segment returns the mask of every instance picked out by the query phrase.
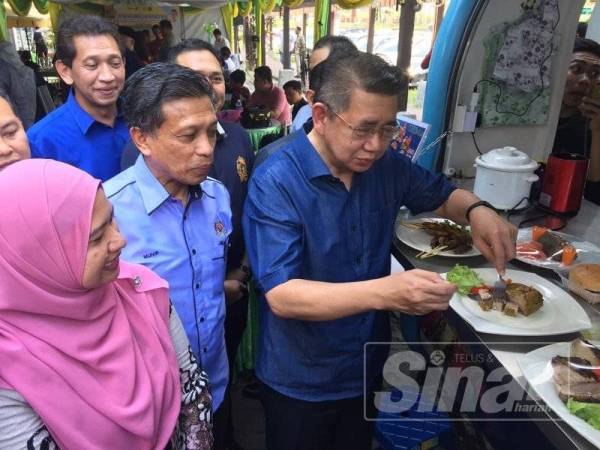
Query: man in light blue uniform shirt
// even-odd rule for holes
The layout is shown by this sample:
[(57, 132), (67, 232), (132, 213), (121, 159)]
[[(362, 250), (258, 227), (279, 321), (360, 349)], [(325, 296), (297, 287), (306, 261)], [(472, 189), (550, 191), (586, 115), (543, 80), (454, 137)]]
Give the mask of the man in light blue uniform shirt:
[(224, 283), (227, 249), (232, 226), (229, 194), (223, 184), (207, 176), (212, 165), (217, 132), (217, 123), (211, 88), (205, 78), (191, 70), (174, 64), (156, 63), (139, 70), (127, 81), (123, 97), (123, 108), (132, 139), (141, 154), (133, 166), (104, 184), (106, 195), (114, 206), (114, 213), (129, 244), (122, 253), (125, 260), (146, 265), (168, 281), (171, 299), (182, 321), (194, 352), (209, 376), (212, 387), (213, 407), (216, 412), (222, 403), (228, 380), (228, 363), (224, 337), (225, 302), (224, 297)]

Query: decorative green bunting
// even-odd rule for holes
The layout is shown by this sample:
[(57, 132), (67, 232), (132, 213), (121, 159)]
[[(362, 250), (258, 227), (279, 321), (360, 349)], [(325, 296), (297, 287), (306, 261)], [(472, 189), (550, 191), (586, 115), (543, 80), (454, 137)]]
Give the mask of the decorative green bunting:
[(32, 0), (7, 0), (9, 5), (15, 13), (19, 16), (25, 16), (28, 14), (32, 4)]
[(3, 1), (0, 1), (0, 41), (3, 41), (8, 39), (7, 19), (5, 7)]
[(315, 44), (321, 37), (328, 35), (328, 30), (330, 10), (330, 0), (316, 0), (315, 6), (314, 40)]

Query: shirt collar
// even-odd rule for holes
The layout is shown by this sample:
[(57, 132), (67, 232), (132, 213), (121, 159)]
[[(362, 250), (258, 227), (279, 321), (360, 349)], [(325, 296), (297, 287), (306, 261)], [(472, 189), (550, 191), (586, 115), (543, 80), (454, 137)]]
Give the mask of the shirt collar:
[[(167, 200), (171, 197), (168, 191), (160, 183), (150, 170), (145, 161), (143, 155), (139, 155), (134, 165), (134, 170), (136, 182), (147, 214), (151, 214)], [(189, 186), (190, 203), (195, 200), (199, 200), (203, 195), (203, 191), (201, 185)]]
[(222, 142), (227, 136), (227, 133), (220, 123), (221, 122), (217, 122), (217, 135), (216, 140), (215, 151), (216, 153), (217, 149)]
[(317, 151), (309, 140), (307, 134), (301, 129), (297, 134), (296, 145), (298, 152), (296, 153), (298, 156), (300, 166), (309, 179), (311, 179), (325, 176), (332, 176), (331, 172)]
[(170, 197), (170, 195), (150, 170), (145, 161), (143, 155), (139, 155), (134, 165), (134, 172), (137, 185), (147, 214), (151, 214), (155, 210)]
[(95, 121), (93, 117), (81, 107), (75, 97), (74, 88), (71, 88), (69, 94), (66, 104), (67, 108), (71, 111), (75, 121), (79, 128), (81, 132), (85, 135), (91, 126)]
[[(85, 135), (96, 120), (86, 111), (81, 107), (77, 100), (75, 96), (75, 89), (73, 86), (70, 90), (66, 105), (71, 111), (75, 121), (77, 124), (81, 132)], [(120, 98), (117, 102), (117, 118), (122, 117), (122, 112), (120, 106)]]

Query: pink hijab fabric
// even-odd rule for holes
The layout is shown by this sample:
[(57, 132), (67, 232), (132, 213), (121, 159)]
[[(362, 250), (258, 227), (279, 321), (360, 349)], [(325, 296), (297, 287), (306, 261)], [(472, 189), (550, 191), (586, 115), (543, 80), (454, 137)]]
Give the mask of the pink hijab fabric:
[(61, 449), (161, 449), (166, 446), (175, 428), (181, 399), (178, 365), (169, 332), (169, 302), (166, 282), (146, 268), (121, 261), (119, 279), (100, 288), (88, 290), (81, 286), (90, 231), (93, 205), (100, 182), (78, 169), (59, 162), (38, 159), (17, 162), (0, 173), (0, 203), (2, 210), (0, 221), (0, 387), (14, 390), (21, 394), (40, 416)]

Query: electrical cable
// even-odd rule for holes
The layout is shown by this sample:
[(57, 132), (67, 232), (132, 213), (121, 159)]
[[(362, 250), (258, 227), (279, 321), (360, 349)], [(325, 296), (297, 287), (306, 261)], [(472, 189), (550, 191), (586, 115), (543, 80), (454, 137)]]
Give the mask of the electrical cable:
[(512, 207), (506, 211), (507, 216), (507, 220), (513, 215), (517, 212), (523, 213), (524, 212), (531, 208), (531, 204), (523, 209), (518, 209), (521, 204), (525, 201), (529, 199), (529, 198), (530, 197), (526, 196), (520, 200)]
[(479, 154), (479, 155), (483, 155), (483, 154), (480, 149), (477, 143), (475, 136), (475, 131), (474, 131), (470, 133), (472, 137), (474, 145), (475, 145), (476, 149)]
[[(549, 227), (554, 231), (559, 231), (563, 229), (567, 224), (566, 218), (556, 214), (548, 213), (538, 215), (523, 220), (518, 224), (518, 228), (523, 228), (524, 225), (533, 222), (535, 222), (541, 219), (544, 219), (550, 216), (561, 220), (561, 225), (557, 227)], [(539, 206), (536, 206), (536, 209), (540, 209)]]

